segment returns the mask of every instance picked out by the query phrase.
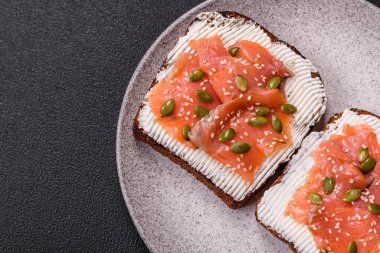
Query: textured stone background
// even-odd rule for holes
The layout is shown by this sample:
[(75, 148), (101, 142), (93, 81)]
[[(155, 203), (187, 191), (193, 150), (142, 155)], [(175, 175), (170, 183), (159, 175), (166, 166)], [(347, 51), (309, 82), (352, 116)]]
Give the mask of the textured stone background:
[[(197, 4), (201, 0), (97, 1), (1, 1), (0, 6), (0, 252), (38, 251), (139, 252), (148, 252), (133, 225), (123, 200), (118, 182), (115, 158), (116, 127), (120, 105), (129, 80), (140, 59), (159, 34), (178, 17)], [(380, 1), (372, 1), (379, 6)]]

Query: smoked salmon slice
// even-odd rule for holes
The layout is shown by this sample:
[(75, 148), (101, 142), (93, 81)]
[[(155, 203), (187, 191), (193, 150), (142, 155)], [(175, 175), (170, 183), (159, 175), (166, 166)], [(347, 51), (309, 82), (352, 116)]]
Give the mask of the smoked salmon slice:
[[(380, 207), (380, 166), (377, 162), (380, 158), (380, 148), (375, 132), (367, 125), (343, 125), (342, 134), (331, 135), (328, 140), (321, 142), (319, 146), (312, 154), (314, 165), (309, 172), (305, 182), (293, 195), (287, 206), (285, 213), (298, 222), (307, 225), (313, 236), (315, 242), (319, 249), (337, 253), (346, 253), (350, 244), (355, 244), (359, 253), (370, 252), (378, 252), (378, 246), (380, 242), (380, 215), (375, 209)], [(364, 164), (371, 159), (375, 162), (365, 169)], [(326, 177), (332, 180), (329, 184), (325, 184)], [(360, 161), (358, 157), (365, 154), (364, 158)], [(330, 191), (326, 191), (328, 185), (330, 186)], [(330, 183), (334, 181), (334, 187)]]
[[(281, 107), (287, 103), (285, 96), (278, 86), (291, 74), (282, 63), (276, 59), (264, 48), (256, 43), (245, 41), (237, 41), (234, 46), (238, 53), (231, 53), (224, 47), (219, 35), (189, 41), (190, 47), (195, 50), (195, 54), (183, 53), (178, 57), (169, 75), (155, 85), (147, 95), (148, 103), (157, 121), (169, 135), (181, 143), (193, 148), (200, 147), (209, 155), (238, 173), (246, 182), (253, 182), (255, 174), (265, 159), (280, 149), (288, 147), (291, 143), (290, 127), (292, 120), (291, 112), (285, 112)], [(218, 137), (228, 129), (230, 134), (234, 133), (233, 137), (220, 141)], [(268, 82), (275, 77), (277, 84), (273, 87), (266, 87)], [(241, 149), (250, 149), (243, 153)]]
[[(206, 77), (196, 82), (189, 81), (189, 73), (195, 70), (199, 69), (199, 61), (197, 56), (186, 53), (182, 53), (177, 60), (173, 67), (173, 70), (167, 78), (154, 85), (148, 94), (148, 102), (152, 111), (156, 116), (156, 121), (175, 139), (186, 146), (196, 148), (193, 144), (185, 139), (182, 134), (184, 126), (187, 125), (190, 129), (199, 121), (199, 117), (195, 114), (195, 107), (200, 106), (208, 111), (210, 111), (221, 103)], [(164, 103), (171, 99), (175, 101), (175, 106), (171, 115), (164, 117), (161, 116), (161, 109)], [(202, 102), (197, 96), (197, 91), (204, 91), (208, 93), (212, 100), (211, 102)]]
[[(195, 50), (200, 60), (200, 66), (209, 76), (209, 81), (222, 102), (225, 102), (237, 97), (245, 92), (245, 90), (253, 90), (259, 88), (264, 88), (268, 81), (274, 77), (278, 77), (283, 80), (292, 74), (281, 61), (277, 60), (263, 47), (256, 43), (242, 40), (237, 42), (233, 47), (238, 48), (238, 52), (236, 57), (231, 56), (224, 47), (220, 38), (217, 34), (209, 38), (202, 38), (197, 40), (193, 40), (189, 42), (191, 48)], [(247, 88), (244, 90), (238, 88), (236, 84), (237, 75), (243, 77), (247, 83)], [(243, 60), (248, 63), (242, 64)]]
[[(241, 176), (246, 181), (253, 182), (255, 173), (266, 157), (270, 155), (277, 150), (289, 146), (291, 142), (290, 123), (293, 118), (280, 110), (281, 106), (286, 103), (286, 99), (278, 89), (273, 89), (267, 90), (263, 90), (248, 91), (240, 97), (220, 105), (211, 112), (209, 116), (201, 120), (193, 129), (190, 134), (190, 138), (198, 147), (202, 147), (206, 153), (229, 167)], [(232, 152), (231, 149), (233, 145), (239, 143), (247, 143), (250, 147), (249, 151), (241, 154)], [(273, 115), (277, 116), (281, 121), (284, 127), (280, 133), (276, 132), (273, 128), (271, 121)], [(235, 135), (227, 141), (220, 141), (219, 137), (225, 129), (233, 129)], [(263, 117), (266, 121), (262, 126), (250, 126), (250, 120), (259, 117)], [(267, 115), (259, 116), (255, 110), (260, 107), (271, 108)]]

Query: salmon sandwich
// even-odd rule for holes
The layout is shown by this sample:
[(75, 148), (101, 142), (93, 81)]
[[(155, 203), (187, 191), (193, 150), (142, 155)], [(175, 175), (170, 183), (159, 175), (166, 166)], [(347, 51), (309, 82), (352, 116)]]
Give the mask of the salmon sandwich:
[(198, 15), (189, 27), (187, 32), (177, 43), (169, 53), (168, 57), (147, 94), (135, 118), (133, 133), (137, 139), (146, 143), (184, 168), (212, 190), (231, 208), (241, 207), (264, 185), (282, 164), (287, 162), (325, 110), (326, 99), (324, 86), (314, 66), (295, 49), (279, 39), (251, 19), (233, 12), (206, 12)]
[(366, 111), (351, 109), (333, 117), (324, 132), (314, 132), (304, 139), (301, 147), (289, 163), (283, 176), (276, 180), (273, 186), (267, 190), (257, 204), (256, 216), (258, 221), (278, 237), (286, 241), (297, 252), (346, 252), (350, 253), (359, 252), (380, 252), (380, 134), (380, 118)]

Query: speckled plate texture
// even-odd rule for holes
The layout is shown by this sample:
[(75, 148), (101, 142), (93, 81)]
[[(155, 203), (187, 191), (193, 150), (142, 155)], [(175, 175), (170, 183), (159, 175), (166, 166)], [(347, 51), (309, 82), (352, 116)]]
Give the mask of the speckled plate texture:
[(380, 9), (367, 2), (358, 0), (332, 1), (291, 1), (287, 0), (267, 1), (228, 1), (208, 1), (191, 10), (176, 21), (153, 44), (139, 64), (128, 86), (121, 109), (118, 127), (117, 142), (117, 154), (118, 170), (121, 187), (128, 209), (139, 232), (149, 249), (154, 252), (290, 252), (289, 248), (257, 223), (255, 219), (255, 201), (241, 209), (235, 210), (230, 209), (213, 193), (184, 170), (146, 145), (135, 140), (132, 133), (133, 119), (158, 70), (179, 36), (185, 34), (187, 27), (197, 14), (202, 11), (235, 11), (252, 18), (278, 37), (294, 46), (307, 58), (315, 64), (325, 84), (328, 99), (327, 110), (322, 123), (335, 113), (340, 112), (347, 108), (361, 108), (380, 115)]

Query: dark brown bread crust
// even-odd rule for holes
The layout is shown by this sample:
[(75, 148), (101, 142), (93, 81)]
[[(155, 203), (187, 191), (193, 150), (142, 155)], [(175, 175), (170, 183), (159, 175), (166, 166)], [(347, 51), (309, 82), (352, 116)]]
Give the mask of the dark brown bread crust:
[[(263, 196), (262, 194), (261, 196), (257, 202), (256, 207), (255, 216), (258, 223), (260, 224), (270, 232), (276, 237), (286, 243), (291, 250), (296, 253), (300, 252), (296, 249), (294, 244), (288, 241), (280, 234), (275, 231), (270, 227), (266, 225), (258, 218), (258, 214), (257, 211)], [(329, 125), (335, 122), (342, 116), (343, 112), (339, 113), (337, 113), (330, 117), (328, 121), (323, 130), (323, 132), (327, 130)], [(361, 115), (370, 115), (376, 117), (380, 119), (380, 116), (374, 114), (370, 112), (360, 109), (355, 108), (351, 108), (350, 110), (356, 112)], [(268, 190), (275, 185), (282, 181), (282, 180), (286, 173), (288, 169), (288, 165), (287, 165), (284, 170), (284, 171), (273, 183), (267, 190)], [(293, 156), (296, 155), (297, 151)]]
[[(231, 196), (225, 193), (219, 188), (210, 180), (208, 179), (202, 174), (193, 168), (185, 161), (157, 142), (146, 134), (143, 129), (139, 128), (138, 116), (143, 105), (142, 103), (136, 115), (134, 120), (133, 131), (135, 138), (150, 145), (154, 149), (171, 160), (179, 165), (184, 169), (193, 175), (201, 182), (204, 184), (226, 203), (230, 208), (235, 209), (239, 208), (243, 206), (257, 194), (259, 193), (268, 186), (268, 183), (264, 183), (261, 187), (247, 194), (243, 200), (239, 201), (234, 200)], [(264, 30), (266, 34), (270, 37), (272, 42), (280, 42), (286, 44), (290, 48), (297, 54), (304, 58), (305, 58), (297, 49), (285, 42), (280, 40), (266, 29), (251, 19), (245, 16), (235, 12), (226, 11), (224, 12), (220, 12), (220, 14), (227, 18), (239, 18), (243, 19), (247, 21), (252, 21), (256, 23), (260, 28)], [(320, 78), (322, 82), (322, 80), (318, 72), (313, 72), (311, 75), (312, 78)], [(160, 70), (167, 68), (167, 63), (166, 60), (160, 68)], [(278, 173), (274, 173), (268, 181), (269, 183), (275, 178)], [(285, 162), (279, 165), (279, 169), (280, 173), (284, 167)], [(152, 83), (151, 87), (153, 87), (157, 82), (156, 78)], [(196, 18), (190, 25), (197, 20)]]

